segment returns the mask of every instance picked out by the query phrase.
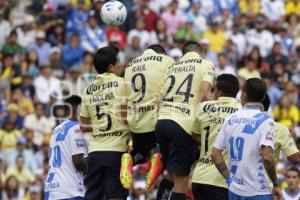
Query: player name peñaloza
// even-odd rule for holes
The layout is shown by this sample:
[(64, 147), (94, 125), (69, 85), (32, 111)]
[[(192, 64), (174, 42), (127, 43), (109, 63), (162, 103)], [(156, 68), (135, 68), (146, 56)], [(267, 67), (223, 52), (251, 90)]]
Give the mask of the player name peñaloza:
[(224, 106), (226, 107), (218, 107), (213, 104), (207, 104), (203, 107), (203, 111), (207, 113), (208, 112), (220, 112), (229, 113), (231, 114), (239, 110), (237, 109), (239, 108), (228, 107)]
[(175, 73), (188, 72), (195, 72), (195, 66), (193, 65), (182, 66), (174, 65), (173, 67), (169, 69), (168, 74), (168, 75), (171, 74)]
[(98, 90), (102, 90), (110, 88), (117, 87), (119, 86), (118, 81), (110, 81), (112, 82), (108, 82), (101, 84), (94, 84), (94, 83), (88, 86), (88, 87), (86, 91), (86, 92), (88, 95), (93, 93), (94, 92)]
[(97, 103), (109, 100), (111, 100), (115, 99), (114, 93), (113, 92), (109, 92), (107, 93), (102, 94), (98, 95), (95, 95), (91, 96), (90, 100), (89, 98), (90, 102), (91, 103)]
[(150, 56), (146, 57), (138, 58), (131, 60), (133, 61), (129, 62), (128, 66), (131, 66), (133, 64), (142, 62), (151, 61), (155, 61), (162, 62), (163, 57), (161, 56)]

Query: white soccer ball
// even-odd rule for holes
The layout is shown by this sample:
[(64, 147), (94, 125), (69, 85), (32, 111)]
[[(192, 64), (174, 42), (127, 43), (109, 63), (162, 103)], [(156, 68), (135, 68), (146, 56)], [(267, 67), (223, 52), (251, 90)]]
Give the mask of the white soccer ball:
[(127, 15), (127, 10), (125, 6), (120, 2), (115, 0), (111, 0), (113, 1), (106, 2), (102, 7), (101, 12), (101, 17), (103, 21), (106, 25), (113, 26), (119, 26), (125, 22)]

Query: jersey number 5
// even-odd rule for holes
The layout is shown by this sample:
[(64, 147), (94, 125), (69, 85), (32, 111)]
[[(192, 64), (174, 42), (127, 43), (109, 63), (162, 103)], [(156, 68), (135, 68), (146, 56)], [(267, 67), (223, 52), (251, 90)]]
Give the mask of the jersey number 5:
[(101, 112), (101, 108), (108, 105), (108, 103), (106, 102), (102, 102), (104, 103), (101, 103), (97, 105), (96, 106), (96, 115), (98, 120), (100, 120), (104, 117), (108, 118), (107, 119), (107, 127), (103, 129), (98, 129), (101, 131), (109, 131), (111, 129), (112, 125), (112, 120), (111, 116), (107, 113), (103, 113)]

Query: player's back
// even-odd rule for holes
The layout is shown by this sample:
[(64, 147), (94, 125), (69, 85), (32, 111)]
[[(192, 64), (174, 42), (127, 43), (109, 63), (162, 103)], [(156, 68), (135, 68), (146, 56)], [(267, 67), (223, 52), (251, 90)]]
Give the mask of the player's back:
[[(213, 163), (211, 157), (211, 153), (217, 136), (226, 118), (233, 113), (237, 112), (241, 107), (240, 103), (238, 103), (236, 99), (231, 97), (220, 97), (216, 100), (212, 101), (207, 101), (200, 104), (196, 110), (196, 119), (193, 128), (193, 134), (201, 134), (201, 144), (200, 157), (194, 171), (192, 179), (193, 183), (207, 184), (222, 187), (227, 187), (224, 181), (224, 179), (220, 174)], [(228, 157), (227, 151), (223, 151), (223, 156), (226, 161)]]
[(141, 56), (136, 58), (131, 61), (126, 69), (125, 74), (125, 81), (127, 84), (126, 90), (127, 94), (127, 102), (128, 108), (127, 119), (130, 130), (135, 133), (142, 133), (147, 132), (154, 131), (156, 122), (157, 120), (158, 102), (162, 94), (163, 86), (165, 78), (166, 73), (168, 69), (175, 61), (171, 58), (165, 55), (156, 53), (153, 49), (147, 49)]
[(89, 152), (100, 151), (112, 151), (123, 152), (127, 151), (128, 147), (129, 134), (128, 133), (128, 127), (122, 118), (121, 113), (121, 104), (126, 100), (125, 84), (124, 79), (115, 75), (111, 73), (104, 73), (96, 76), (96, 79), (87, 87), (82, 96), (83, 101), (81, 105), (81, 116), (90, 118), (92, 126), (93, 134), (89, 144)]
[(199, 54), (195, 52), (187, 52), (182, 58), (169, 68), (166, 78), (164, 88), (164, 96), (162, 105), (160, 109), (159, 115), (159, 119), (169, 119), (174, 121), (180, 125), (187, 133), (191, 134), (194, 116), (194, 107), (200, 102), (201, 98), (201, 85), (203, 81), (208, 81), (211, 85), (215, 77), (214, 67), (212, 63), (205, 59), (201, 58)]
[[(72, 160), (72, 155), (82, 153), (82, 149), (84, 145), (83, 136), (79, 126), (78, 122), (68, 120), (57, 126), (54, 130), (53, 130), (50, 143), (49, 156), (49, 168), (48, 176), (45, 183), (45, 191), (46, 199), (62, 199), (74, 197), (79, 196), (84, 196), (83, 174), (76, 170)], [(75, 148), (74, 143), (76, 146)]]
[[(268, 184), (267, 174), (263, 165), (261, 145), (273, 146), (273, 140), (274, 122), (272, 118), (258, 109), (254, 109), (250, 107), (245, 107), (240, 111), (236, 112), (227, 118), (220, 132), (220, 133), (224, 138), (226, 142), (226, 147), (229, 154), (230, 172), (233, 180), (229, 187), (230, 191), (242, 196), (250, 196), (271, 194), (271, 189)], [(215, 146), (218, 146), (220, 141), (217, 140)]]

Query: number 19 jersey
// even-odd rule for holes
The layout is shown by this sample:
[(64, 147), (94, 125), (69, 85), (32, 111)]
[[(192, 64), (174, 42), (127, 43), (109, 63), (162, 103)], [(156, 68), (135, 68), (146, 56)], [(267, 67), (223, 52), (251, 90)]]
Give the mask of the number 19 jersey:
[(168, 69), (175, 61), (171, 58), (165, 55), (157, 53), (151, 49), (147, 49), (141, 56), (134, 59), (130, 62), (125, 72), (125, 76), (127, 99), (128, 110), (127, 115), (127, 119), (130, 130), (135, 133), (144, 133), (154, 131), (158, 116), (158, 103), (162, 95), (165, 76)]
[(200, 102), (201, 86), (203, 81), (209, 82), (212, 86), (215, 76), (215, 70), (213, 64), (209, 61), (205, 59), (201, 58), (199, 54), (195, 52), (190, 52), (185, 54), (182, 58), (169, 68), (167, 74), (164, 87), (164, 96), (162, 104), (160, 110), (159, 115), (159, 119), (167, 119), (175, 121), (178, 124), (189, 134), (193, 133), (192, 132), (192, 128), (194, 119), (194, 109), (196, 105)]
[[(212, 101), (207, 101), (200, 104), (196, 110), (196, 119), (194, 123), (193, 130), (193, 134), (201, 134), (201, 144), (200, 157), (198, 162), (194, 170), (192, 181), (194, 183), (204, 184), (227, 188), (227, 186), (224, 181), (224, 179), (218, 171), (212, 161), (211, 156), (210, 156), (216, 139), (225, 119), (226, 118), (233, 113), (237, 112), (241, 107), (235, 98), (227, 97), (220, 97), (216, 100)], [(224, 159), (227, 160), (228, 156), (227, 152), (224, 150), (223, 155)]]
[(87, 88), (84, 92), (82, 96), (82, 100), (80, 116), (90, 118), (92, 126), (93, 133), (89, 145), (89, 152), (100, 151), (107, 151), (126, 152), (128, 149), (129, 136), (129, 132), (127, 124), (123, 120), (121, 114), (121, 104), (125, 103), (126, 97), (125, 88), (125, 84), (124, 79), (115, 75), (111, 73), (106, 73), (97, 75), (96, 80), (91, 84)]

